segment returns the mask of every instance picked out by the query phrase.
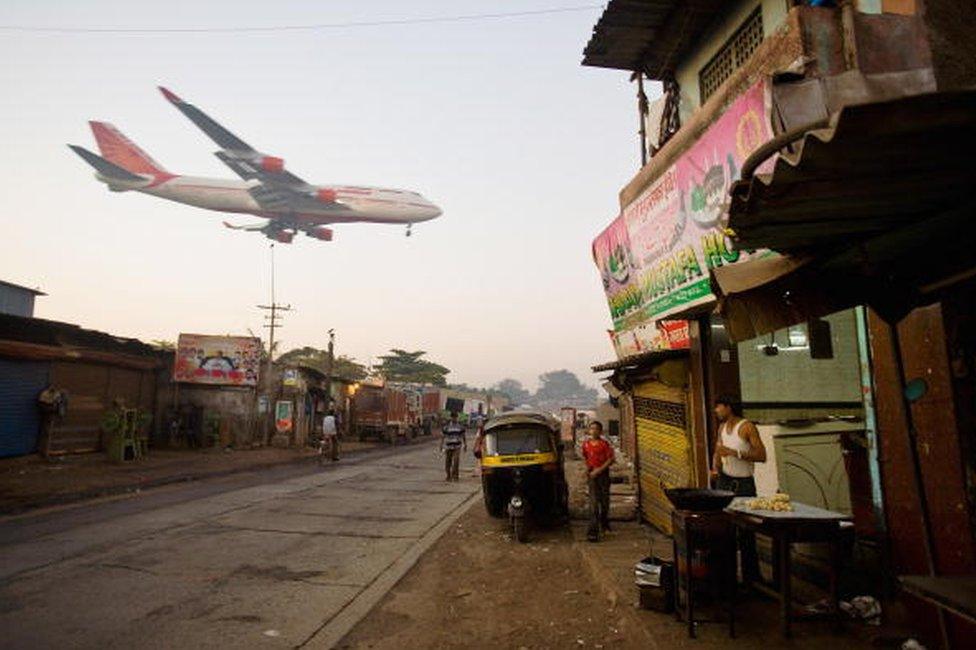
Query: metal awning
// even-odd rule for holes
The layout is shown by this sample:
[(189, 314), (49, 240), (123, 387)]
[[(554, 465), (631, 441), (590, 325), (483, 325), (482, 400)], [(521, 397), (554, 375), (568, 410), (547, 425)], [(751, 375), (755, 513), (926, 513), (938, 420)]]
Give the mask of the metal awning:
[(650, 79), (660, 80), (673, 71), (678, 59), (691, 44), (697, 42), (705, 31), (722, 12), (726, 2), (715, 0), (610, 0), (593, 30), (593, 34), (584, 51), (583, 65), (634, 71), (643, 70)]
[(683, 357), (689, 355), (689, 350), (685, 349), (677, 350), (658, 350), (645, 352), (637, 355), (632, 355), (615, 361), (593, 366), (591, 369), (594, 373), (627, 369), (651, 364), (670, 359)]
[(974, 162), (976, 138), (976, 91), (918, 95), (891, 101), (845, 107), (835, 116), (830, 127), (808, 133), (798, 144), (795, 152), (780, 155), (771, 174), (759, 174), (733, 184), (729, 221), (737, 249), (771, 248), (780, 252), (794, 252), (837, 243), (840, 238), (864, 238), (917, 222), (969, 202), (976, 173)]
[(889, 321), (896, 321), (916, 306), (937, 300), (941, 291), (959, 279), (976, 275), (976, 205), (971, 193), (976, 185), (976, 166), (971, 161), (976, 143), (976, 91), (921, 95), (893, 101), (845, 108), (827, 129), (807, 134), (796, 153), (781, 156), (772, 172), (734, 184), (729, 223), (737, 248), (768, 248), (783, 254), (713, 270), (713, 285), (732, 340), (742, 340), (859, 304), (870, 305)]

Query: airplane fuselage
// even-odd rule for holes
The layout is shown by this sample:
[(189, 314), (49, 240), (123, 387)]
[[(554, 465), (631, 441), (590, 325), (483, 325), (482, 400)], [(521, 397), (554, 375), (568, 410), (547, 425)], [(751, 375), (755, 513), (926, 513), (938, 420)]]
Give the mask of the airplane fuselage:
[(440, 209), (417, 193), (385, 188), (339, 185), (318, 187), (335, 195), (335, 203), (325, 203), (320, 207), (311, 205), (297, 213), (289, 210), (278, 211), (260, 206), (250, 193), (261, 182), (188, 176), (147, 179), (142, 182), (122, 182), (98, 174), (98, 179), (116, 191), (136, 191), (180, 203), (214, 211), (243, 214), (251, 214), (265, 218), (305, 224), (369, 222), (375, 223), (406, 224), (430, 220), (442, 214)]
[(172, 174), (111, 124), (98, 121), (89, 122), (101, 156), (79, 145), (69, 144), (70, 149), (96, 170), (96, 178), (115, 192), (135, 191), (191, 206), (225, 213), (250, 214), (267, 219), (266, 223), (239, 225), (223, 222), (229, 229), (263, 233), (267, 238), (289, 244), (297, 233), (302, 233), (317, 240), (332, 241), (333, 231), (327, 225), (358, 222), (406, 225), (406, 234), (410, 237), (412, 224), (433, 219), (441, 215), (441, 209), (416, 192), (378, 187), (342, 185), (315, 185), (304, 180), (285, 167), (284, 159), (261, 152), (229, 131), (202, 111), (165, 88), (159, 87), (164, 97), (221, 147), (214, 154), (238, 176), (240, 180), (219, 179)]

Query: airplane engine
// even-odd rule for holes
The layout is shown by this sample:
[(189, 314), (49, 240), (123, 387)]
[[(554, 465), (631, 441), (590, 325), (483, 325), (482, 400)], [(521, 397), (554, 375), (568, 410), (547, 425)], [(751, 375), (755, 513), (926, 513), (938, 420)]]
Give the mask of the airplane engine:
[(337, 199), (337, 194), (335, 190), (331, 189), (319, 189), (316, 193), (316, 199), (323, 203), (334, 203)]
[(279, 173), (284, 172), (285, 162), (282, 158), (271, 156), (263, 156), (260, 161), (261, 166), (265, 171), (273, 173)]
[(284, 230), (266, 234), (267, 238), (282, 243), (290, 244), (292, 242), (295, 233), (288, 231)]
[(324, 241), (332, 241), (333, 237), (333, 232), (329, 227), (319, 226), (306, 231), (309, 236)]

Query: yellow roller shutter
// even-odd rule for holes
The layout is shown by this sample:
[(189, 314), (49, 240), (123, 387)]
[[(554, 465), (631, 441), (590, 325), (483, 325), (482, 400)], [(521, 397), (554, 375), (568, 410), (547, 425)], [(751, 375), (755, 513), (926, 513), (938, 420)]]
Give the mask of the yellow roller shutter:
[(685, 389), (671, 387), (656, 381), (651, 381), (634, 386), (634, 407), (637, 437), (641, 513), (644, 519), (665, 533), (671, 534), (671, 506), (662, 489), (662, 483), (666, 488), (691, 486), (693, 482), (693, 453), (687, 425), (687, 398)]

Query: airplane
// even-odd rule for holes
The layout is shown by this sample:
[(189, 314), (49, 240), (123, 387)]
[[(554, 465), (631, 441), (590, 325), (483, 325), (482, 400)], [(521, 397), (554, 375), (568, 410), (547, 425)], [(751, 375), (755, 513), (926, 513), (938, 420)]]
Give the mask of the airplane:
[(440, 208), (416, 192), (375, 187), (339, 185), (312, 185), (285, 169), (284, 159), (258, 151), (219, 124), (196, 106), (185, 101), (168, 89), (159, 86), (162, 95), (221, 148), (214, 154), (243, 180), (232, 180), (185, 176), (170, 173), (111, 124), (97, 121), (89, 122), (101, 156), (78, 145), (67, 145), (97, 171), (95, 177), (113, 192), (136, 191), (192, 206), (227, 213), (249, 214), (264, 218), (266, 222), (249, 225), (236, 225), (225, 221), (224, 226), (236, 230), (259, 232), (275, 242), (291, 243), (298, 231), (318, 240), (331, 241), (333, 237), (332, 224), (359, 222), (406, 225), (406, 235), (410, 237), (412, 224), (433, 219), (443, 214)]

